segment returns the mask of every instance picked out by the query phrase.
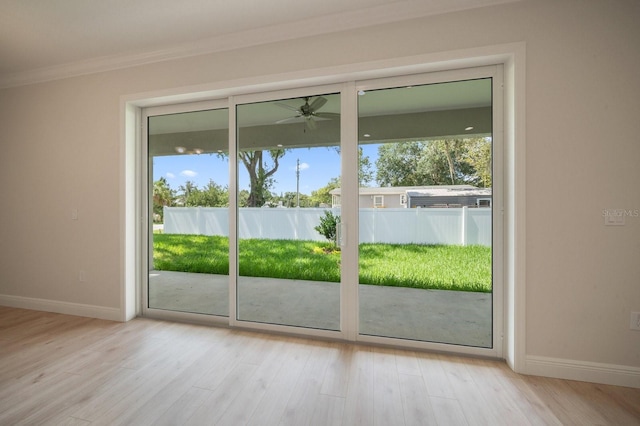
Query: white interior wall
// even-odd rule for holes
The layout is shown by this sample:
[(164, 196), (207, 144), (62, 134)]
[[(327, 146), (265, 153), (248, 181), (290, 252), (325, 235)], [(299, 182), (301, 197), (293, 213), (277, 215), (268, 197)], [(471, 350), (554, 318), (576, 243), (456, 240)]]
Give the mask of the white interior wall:
[[(629, 384), (640, 386), (640, 332), (629, 330), (630, 310), (640, 311), (640, 217), (628, 217), (624, 227), (604, 227), (603, 209), (640, 209), (640, 166), (640, 85), (636, 79), (640, 63), (639, 3), (635, 1), (530, 1), (441, 15), (363, 29), (236, 50), (14, 88), (0, 90), (0, 183), (0, 303), (47, 308), (54, 304), (85, 309), (90, 316), (109, 317), (124, 308), (121, 292), (121, 155), (121, 97), (143, 92), (169, 90), (274, 74), (298, 75), (316, 69), (513, 42), (526, 42), (526, 352), (530, 372), (571, 376), (571, 368), (596, 368), (605, 375), (614, 371), (626, 376)], [(78, 270), (85, 271), (85, 282), (78, 282)], [(78, 220), (71, 220), (72, 209), (78, 209)], [(572, 366), (567, 370), (559, 366), (564, 360)]]

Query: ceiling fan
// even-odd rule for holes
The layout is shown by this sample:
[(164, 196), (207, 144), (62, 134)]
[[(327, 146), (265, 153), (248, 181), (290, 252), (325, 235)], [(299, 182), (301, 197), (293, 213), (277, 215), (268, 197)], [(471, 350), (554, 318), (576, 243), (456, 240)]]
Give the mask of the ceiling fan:
[(305, 103), (298, 108), (282, 103), (276, 103), (277, 106), (296, 112), (295, 116), (276, 121), (276, 124), (299, 122), (305, 122), (307, 127), (312, 130), (317, 128), (316, 121), (331, 119), (339, 117), (340, 114), (334, 113), (327, 113), (319, 112), (317, 111), (326, 104), (327, 99), (323, 97), (317, 97), (310, 103), (309, 103), (312, 97), (303, 97)]

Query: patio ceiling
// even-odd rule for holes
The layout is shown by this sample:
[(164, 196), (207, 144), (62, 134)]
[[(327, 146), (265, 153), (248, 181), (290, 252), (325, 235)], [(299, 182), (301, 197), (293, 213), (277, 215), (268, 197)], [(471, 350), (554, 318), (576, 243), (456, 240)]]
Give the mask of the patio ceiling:
[[(409, 140), (468, 135), (486, 135), (491, 133), (491, 92), (488, 88), (486, 80), (471, 80), (459, 82), (429, 85), (375, 92), (376, 102), (360, 102), (359, 125), (361, 143), (374, 143), (402, 139)], [(297, 108), (305, 102), (303, 98), (249, 104), (240, 108), (250, 108), (251, 114), (244, 114), (239, 132), (243, 149), (265, 149), (281, 145), (288, 148), (333, 145), (339, 145), (340, 119), (318, 121), (316, 130), (308, 129), (303, 121), (278, 125), (278, 121), (289, 118), (296, 113), (282, 107), (282, 103)], [(151, 155), (176, 155), (176, 146), (184, 147), (188, 151), (199, 150), (203, 153), (226, 151), (228, 142), (227, 111), (223, 110), (170, 115), (152, 118), (149, 128)], [(336, 95), (324, 95), (328, 102), (322, 107), (321, 112), (340, 113), (340, 98)], [(473, 130), (464, 130), (471, 126)]]

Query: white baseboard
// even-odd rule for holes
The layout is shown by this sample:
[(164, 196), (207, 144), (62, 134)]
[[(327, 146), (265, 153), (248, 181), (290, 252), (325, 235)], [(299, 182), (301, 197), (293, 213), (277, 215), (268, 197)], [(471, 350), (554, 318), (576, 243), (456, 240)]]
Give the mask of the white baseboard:
[(101, 319), (115, 321), (122, 321), (123, 315), (120, 309), (91, 305), (73, 303), (44, 299), (5, 295), (0, 295), (0, 305), (4, 306), (42, 311)]
[(640, 368), (638, 367), (582, 361), (536, 356), (530, 355), (526, 357), (526, 374), (581, 381), (637, 388), (640, 388)]

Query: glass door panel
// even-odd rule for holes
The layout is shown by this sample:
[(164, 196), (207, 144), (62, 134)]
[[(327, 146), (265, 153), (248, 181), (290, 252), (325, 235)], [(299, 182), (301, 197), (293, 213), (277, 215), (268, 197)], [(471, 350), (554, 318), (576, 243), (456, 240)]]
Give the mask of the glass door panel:
[(229, 308), (228, 282), (229, 260), (229, 222), (228, 109), (218, 109), (148, 117), (149, 210), (153, 227), (149, 234), (149, 261), (148, 308), (194, 313), (228, 316)]
[(326, 94), (237, 105), (238, 186), (238, 245), (237, 320), (331, 330), (340, 330), (340, 252), (335, 243), (335, 235), (340, 213), (340, 205), (332, 205), (330, 190), (338, 186), (340, 177), (340, 94)]
[(367, 165), (375, 165), (369, 186), (361, 184), (359, 195), (359, 334), (488, 348), (492, 346), (492, 78), (392, 88), (359, 92), (358, 103), (359, 147), (361, 151), (360, 168), (365, 170)]

